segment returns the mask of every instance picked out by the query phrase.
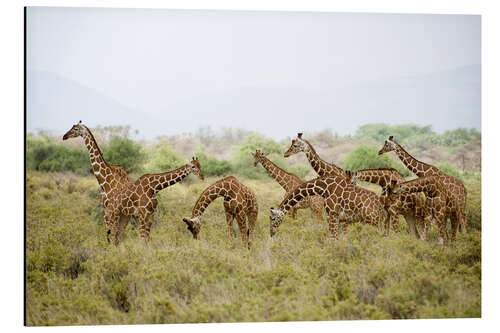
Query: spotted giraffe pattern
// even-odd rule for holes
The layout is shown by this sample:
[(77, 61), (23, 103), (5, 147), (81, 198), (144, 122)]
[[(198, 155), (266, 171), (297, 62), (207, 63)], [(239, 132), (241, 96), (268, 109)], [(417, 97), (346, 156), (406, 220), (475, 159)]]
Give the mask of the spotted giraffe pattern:
[(115, 196), (128, 184), (132, 182), (132, 180), (126, 172), (120, 165), (112, 164), (106, 161), (91, 131), (80, 121), (78, 124), (72, 126), (72, 128), (63, 136), (63, 140), (66, 140), (70, 138), (82, 137), (89, 154), (92, 170), (98, 182), (101, 191), (99, 197), (103, 207), (103, 213), (107, 228), (109, 231), (108, 219), (106, 218), (108, 210), (108, 206), (111, 198)]
[(305, 182), (297, 187), (283, 199), (278, 209), (271, 208), (270, 223), (270, 235), (274, 236), (284, 217), (299, 201), (309, 196), (318, 195), (322, 196), (325, 200), (326, 209), (328, 220), (328, 232), (327, 236), (338, 240), (339, 232), (343, 231), (344, 225), (343, 221), (350, 223), (358, 221), (362, 221), (373, 226), (377, 227), (380, 222), (385, 221), (387, 214), (381, 202), (375, 193), (352, 184), (345, 177), (333, 176), (328, 176), (315, 179)]
[(191, 218), (182, 218), (187, 225), (188, 229), (192, 234), (195, 239), (197, 239), (201, 226), (201, 217), (207, 207), (215, 200), (220, 197), (224, 198), (223, 204), (226, 217), (229, 240), (231, 245), (233, 235), (232, 230), (233, 220), (236, 219), (241, 233), (243, 243), (250, 249), (252, 239), (257, 219), (258, 211), (258, 205), (254, 192), (240, 182), (234, 176), (228, 176), (216, 182), (208, 187), (202, 192), (193, 208)]
[(396, 181), (392, 181), (390, 198), (392, 198), (403, 195), (408, 194), (422, 192), (427, 196), (427, 200), (431, 200), (430, 206), (431, 208), (432, 216), (437, 222), (439, 233), (439, 244), (447, 244), (446, 221), (446, 216), (449, 215), (447, 201), (449, 201), (447, 197), (447, 192), (443, 185), (441, 178), (438, 176), (428, 176), (401, 183), (397, 183)]
[(132, 184), (127, 184), (124, 188), (118, 195), (114, 197), (108, 213), (109, 224), (111, 227), (110, 234), (113, 244), (117, 245), (130, 218), (133, 217), (138, 223), (140, 236), (144, 241), (149, 242), (150, 238), (150, 232), (153, 221), (153, 215), (156, 209), (158, 202), (155, 195), (160, 191), (179, 182), (191, 173), (197, 174), (202, 181), (204, 179), (199, 162), (195, 157), (189, 163), (175, 170), (167, 172), (155, 174), (145, 174), (138, 179)]
[[(258, 150), (252, 155), (254, 158), (254, 168), (260, 163), (271, 177), (277, 181), (283, 188), (287, 194), (289, 193), (299, 185), (303, 183), (301, 179), (295, 175), (287, 172), (279, 167), (268, 159), (260, 150)], [(299, 209), (311, 208), (313, 214), (320, 223), (322, 220), (322, 213), (324, 205), (324, 199), (320, 196), (311, 196), (300, 202), (295, 206), (294, 206), (290, 212), (290, 216), (294, 219), (296, 219), (296, 211)]]
[(390, 199), (392, 182), (399, 183), (405, 182), (405, 179), (393, 168), (376, 168), (374, 169), (367, 169), (359, 170), (353, 173), (351, 180), (354, 184), (360, 181), (364, 181), (376, 184), (382, 187), (382, 197), (384, 205), (389, 214), (389, 218), (386, 222), (386, 231), (390, 228), (389, 224), (392, 225), (394, 231), (397, 232), (398, 215), (403, 215), (409, 227), (410, 231), (414, 233), (417, 238), (422, 237), (418, 231), (417, 226), (426, 228), (426, 223), (430, 223), (431, 211), (425, 206), (425, 195), (421, 193), (415, 193), (403, 194)]
[(390, 136), (388, 140), (386, 140), (383, 147), (379, 152), (379, 155), (393, 150), (399, 158), (409, 170), (419, 177), (424, 177), (435, 176), (439, 178), (443, 188), (446, 192), (447, 200), (447, 215), (446, 219), (450, 218), (451, 223), (452, 241), (456, 240), (456, 234), (459, 225), (463, 233), (466, 232), (466, 225), (467, 221), (465, 215), (465, 208), (467, 192), (465, 185), (459, 180), (440, 171), (437, 167), (427, 164), (416, 159), (408, 153), (394, 140), (393, 136)]
[(291, 146), (289, 148), (284, 154), (285, 158), (300, 152), (304, 152), (314, 170), (320, 177), (329, 176), (336, 176), (345, 177), (344, 170), (334, 164), (326, 162), (320, 158), (311, 144), (306, 140), (302, 138), (302, 133), (298, 133), (297, 138), (292, 140)]

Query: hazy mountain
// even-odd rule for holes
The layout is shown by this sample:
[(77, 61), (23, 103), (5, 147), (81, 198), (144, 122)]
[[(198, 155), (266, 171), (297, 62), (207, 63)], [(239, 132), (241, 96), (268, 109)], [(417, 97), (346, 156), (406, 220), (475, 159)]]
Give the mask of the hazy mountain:
[(129, 124), (147, 138), (193, 131), (202, 126), (208, 125), (215, 129), (223, 126), (249, 129), (277, 139), (293, 135), (297, 130), (312, 131), (328, 128), (341, 134), (353, 133), (361, 125), (368, 123), (383, 123), (396, 124), (411, 123), (423, 125), (432, 125), (433, 129), (439, 132), (460, 127), (481, 129), (481, 68), (478, 64), (420, 76), (394, 78), (340, 87), (319, 86), (314, 82), (305, 82), (299, 86), (248, 86), (234, 87), (204, 95), (176, 101), (165, 92), (165, 106), (157, 106), (162, 112), (155, 115), (139, 110), (133, 110), (93, 89), (51, 73), (34, 71), (28, 73), (28, 131), (41, 128), (63, 132), (80, 119), (90, 126), (101, 125), (122, 125)]
[(147, 129), (148, 116), (124, 106), (114, 99), (104, 95), (98, 91), (74, 81), (51, 72), (39, 71), (29, 71), (27, 77), (27, 132), (43, 129), (62, 134), (81, 119), (87, 125), (91, 127), (98, 125), (132, 125), (143, 132)]

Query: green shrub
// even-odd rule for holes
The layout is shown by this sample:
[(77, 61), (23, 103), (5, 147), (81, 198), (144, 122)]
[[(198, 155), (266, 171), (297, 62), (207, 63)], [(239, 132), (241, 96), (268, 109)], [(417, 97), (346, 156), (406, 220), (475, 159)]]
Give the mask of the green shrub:
[(144, 155), (142, 151), (142, 147), (138, 144), (133, 142), (131, 139), (119, 137), (113, 137), (110, 142), (109, 146), (103, 148), (103, 152), (105, 160), (111, 163), (120, 165), (129, 173), (133, 172), (137, 172), (141, 170), (142, 163), (144, 158)]
[(163, 172), (171, 170), (180, 167), (186, 163), (186, 159), (179, 155), (172, 149), (168, 143), (164, 141), (161, 141), (153, 147), (147, 154), (147, 160), (148, 162), (145, 167), (146, 172), (155, 173)]
[(254, 158), (251, 154), (255, 152), (258, 149), (267, 154), (269, 159), (281, 167), (284, 165), (283, 150), (282, 146), (273, 140), (271, 139), (266, 139), (259, 135), (252, 134), (245, 138), (240, 146), (233, 147), (232, 156), (232, 163), (234, 172), (251, 179), (264, 179), (268, 176), (266, 171), (261, 167), (253, 167)]
[(355, 171), (363, 169), (385, 167), (391, 167), (396, 169), (401, 175), (406, 176), (410, 175), (410, 171), (401, 164), (393, 160), (390, 156), (386, 154), (378, 155), (378, 148), (372, 146), (364, 145), (360, 145), (349, 154), (346, 158), (343, 165), (343, 170), (348, 170)]
[(88, 154), (85, 150), (61, 144), (58, 144), (48, 137), (40, 137), (36, 138), (28, 135), (26, 143), (27, 147), (26, 154), (26, 164), (27, 168), (33, 170), (54, 172), (61, 171), (71, 171), (82, 174), (87, 173), (90, 169), (90, 164)]
[(207, 155), (203, 152), (198, 152), (194, 154), (198, 159), (200, 163), (203, 174), (208, 177), (211, 176), (222, 176), (227, 174), (231, 172), (231, 163), (226, 160), (219, 161), (215, 157)]

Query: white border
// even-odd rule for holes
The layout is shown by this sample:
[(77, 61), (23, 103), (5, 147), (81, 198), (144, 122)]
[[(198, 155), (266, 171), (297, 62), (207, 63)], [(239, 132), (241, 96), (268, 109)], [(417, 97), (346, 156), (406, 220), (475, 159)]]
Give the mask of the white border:
[[(1, 239), (2, 252), (2, 298), (0, 311), (2, 318), (1, 326), (10, 329), (22, 329), (23, 303), (23, 180), (23, 6), (111, 7), (132, 8), (161, 8), (300, 11), (359, 12), (396, 13), (469, 14), (482, 14), (483, 97), (482, 108), (483, 158), (483, 261), (483, 296), (482, 319), (443, 320), (310, 322), (261, 324), (150, 325), (140, 326), (116, 326), (72, 327), (74, 331), (108, 331), (144, 329), (155, 331), (183, 331), (202, 330), (206, 332), (223, 332), (259, 330), (273, 330), (356, 331), (392, 331), (453, 330), (457, 332), (488, 331), (499, 327), (498, 310), (499, 285), (500, 280), (497, 256), (499, 252), (500, 221), (495, 211), (495, 190), (499, 188), (495, 172), (499, 163), (498, 152), (499, 132), (497, 128), (499, 105), (499, 47), (500, 15), (495, 1), (429, 0), (411, 1), (391, 0), (334, 2), (325, 0), (274, 0), (232, 1), (227, 0), (189, 1), (159, 1), (147, 0), (141, 1), (111, 0), (107, 1), (83, 0), (25, 1), (5, 0), (0, 3), (0, 60), (0, 97), (2, 120), (2, 170), (3, 180), (0, 195), (3, 211)], [(49, 328), (49, 330), (67, 330), (67, 327)]]

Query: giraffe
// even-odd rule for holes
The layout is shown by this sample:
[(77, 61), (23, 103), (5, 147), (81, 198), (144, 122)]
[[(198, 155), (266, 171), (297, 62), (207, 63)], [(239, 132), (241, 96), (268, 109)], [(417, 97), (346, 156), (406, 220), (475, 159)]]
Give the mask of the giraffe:
[(447, 241), (446, 222), (446, 216), (449, 215), (447, 202), (449, 201), (447, 196), (448, 192), (444, 186), (440, 176), (428, 176), (400, 183), (394, 180), (391, 181), (390, 198), (398, 197), (403, 195), (421, 192), (425, 193), (428, 199), (432, 201), (430, 205), (433, 218), (435, 218), (437, 222), (439, 231), (439, 243), (442, 245), (446, 245)]
[(393, 168), (376, 168), (374, 169), (365, 169), (356, 171), (352, 176), (351, 181), (355, 184), (359, 181), (364, 181), (380, 185), (382, 188), (382, 198), (385, 206), (389, 214), (390, 218), (387, 222), (391, 224), (396, 233), (397, 227), (398, 215), (403, 215), (410, 229), (410, 231), (414, 233), (417, 238), (422, 238), (417, 229), (416, 225), (425, 227), (424, 223), (427, 223), (431, 217), (431, 213), (425, 204), (425, 196), (421, 193), (417, 193), (403, 194), (394, 198), (390, 197), (392, 182), (400, 183), (406, 180)]
[(292, 139), (292, 143), (288, 150), (284, 154), (285, 158), (300, 152), (304, 152), (310, 163), (313, 168), (320, 177), (332, 175), (336, 176), (345, 177), (344, 170), (334, 164), (326, 162), (320, 158), (311, 144), (306, 140), (302, 138), (303, 133), (298, 133), (296, 139)]
[[(92, 133), (80, 120), (78, 124), (72, 126), (72, 128), (63, 136), (63, 140), (66, 140), (70, 138), (82, 137), (89, 154), (92, 170), (97, 180), (100, 187), (100, 191), (99, 198), (103, 207), (103, 216), (107, 224), (106, 214), (108, 210), (107, 208), (111, 197), (115, 196), (118, 192), (122, 190), (125, 185), (132, 182), (132, 180), (124, 169), (119, 165), (110, 163), (105, 160), (101, 151)], [(106, 225), (109, 231), (110, 226)]]
[(183, 217), (183, 222), (187, 223), (187, 227), (195, 239), (198, 239), (198, 235), (201, 227), (201, 217), (207, 207), (215, 200), (220, 197), (224, 198), (223, 204), (227, 223), (229, 240), (231, 246), (233, 234), (232, 229), (233, 221), (236, 217), (242, 238), (243, 243), (250, 249), (252, 237), (257, 219), (258, 211), (258, 204), (254, 193), (246, 186), (241, 183), (233, 176), (228, 176), (219, 180), (208, 187), (202, 192), (193, 208), (191, 218)]
[(282, 222), (283, 217), (299, 202), (308, 196), (321, 195), (325, 200), (325, 206), (328, 218), (328, 230), (327, 237), (338, 239), (339, 235), (339, 231), (343, 231), (344, 227), (343, 220), (349, 223), (361, 220), (368, 224), (377, 227), (379, 223), (387, 218), (387, 213), (378, 197), (373, 192), (351, 184), (346, 177), (334, 176), (326, 176), (317, 178), (303, 183), (287, 194), (281, 203), (278, 209), (271, 208), (270, 223), (270, 233), (271, 237), (275, 235), (279, 226)]
[(198, 175), (202, 181), (204, 178), (198, 159), (193, 157), (191, 161), (179, 168), (168, 172), (153, 174), (145, 174), (140, 177), (132, 184), (127, 184), (120, 193), (114, 197), (110, 205), (108, 217), (111, 228), (108, 232), (112, 240), (113, 244), (117, 245), (123, 232), (131, 217), (138, 221), (140, 237), (147, 243), (150, 239), (150, 232), (153, 220), (153, 215), (157, 206), (158, 202), (155, 195), (160, 191), (179, 182), (191, 173)]
[(383, 147), (378, 153), (379, 155), (393, 150), (399, 158), (409, 170), (419, 177), (437, 176), (441, 182), (443, 187), (446, 192), (447, 199), (447, 216), (445, 220), (449, 217), (451, 222), (451, 236), (452, 242), (456, 240), (457, 227), (460, 226), (462, 232), (466, 232), (466, 225), (465, 208), (467, 192), (466, 188), (463, 183), (459, 180), (440, 171), (437, 167), (427, 164), (416, 159), (404, 150), (404, 148), (396, 142), (391, 135), (388, 140), (386, 140)]
[[(287, 172), (279, 167), (268, 159), (260, 150), (258, 150), (252, 155), (254, 158), (254, 168), (260, 163), (272, 178), (276, 180), (283, 188), (288, 193), (303, 182), (300, 178), (293, 174)], [(296, 219), (296, 212), (298, 209), (311, 208), (313, 215), (314, 215), (320, 224), (322, 220), (322, 212), (324, 205), (324, 199), (320, 196), (312, 196), (298, 203), (290, 212), (290, 216), (294, 219)]]

